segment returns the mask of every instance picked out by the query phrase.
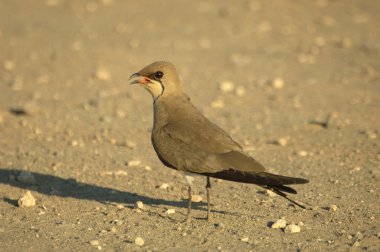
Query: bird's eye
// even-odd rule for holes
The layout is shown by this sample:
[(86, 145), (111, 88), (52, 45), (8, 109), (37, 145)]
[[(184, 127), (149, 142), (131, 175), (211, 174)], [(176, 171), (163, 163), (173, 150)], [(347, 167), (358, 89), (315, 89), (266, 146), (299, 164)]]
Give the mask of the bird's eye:
[(154, 75), (155, 79), (161, 79), (163, 76), (164, 75), (163, 72), (159, 71), (155, 72)]

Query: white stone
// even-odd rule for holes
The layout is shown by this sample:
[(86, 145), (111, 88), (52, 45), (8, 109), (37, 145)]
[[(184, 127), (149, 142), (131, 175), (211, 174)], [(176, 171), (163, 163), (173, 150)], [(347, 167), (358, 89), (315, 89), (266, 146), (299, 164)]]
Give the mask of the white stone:
[(286, 220), (282, 219), (279, 219), (271, 225), (271, 228), (274, 229), (278, 229), (285, 228), (286, 226)]
[(240, 240), (243, 242), (248, 242), (249, 241), (249, 237), (242, 237)]
[(237, 87), (235, 92), (236, 96), (241, 97), (243, 97), (246, 93), (245, 88), (241, 86), (240, 86), (238, 87)]
[(169, 214), (174, 214), (175, 213), (175, 209), (167, 209), (166, 213)]
[(18, 206), (21, 207), (31, 207), (36, 205), (36, 201), (34, 197), (33, 196), (30, 191), (26, 191), (26, 192), (18, 201)]
[(161, 189), (165, 189), (169, 188), (169, 184), (167, 183), (162, 183), (159, 188)]
[(271, 85), (272, 83), (272, 87), (276, 89), (282, 89), (284, 86), (284, 80), (280, 77), (276, 77), (278, 78), (273, 79)]
[(138, 209), (143, 209), (144, 207), (144, 205), (142, 201), (139, 201), (135, 202), (135, 208)]
[(286, 146), (289, 138), (287, 137), (281, 137), (276, 140), (275, 141), (276, 144), (282, 146)]
[(100, 242), (99, 244), (99, 240), (93, 240), (89, 241), (90, 245), (95, 246), (99, 246)]
[(99, 68), (99, 70), (98, 68), (95, 74), (96, 78), (100, 80), (107, 81), (111, 79), (111, 75), (109, 71), (103, 68)]
[(331, 211), (336, 212), (338, 209), (337, 205), (334, 204), (330, 206), (329, 209)]
[(234, 88), (234, 83), (233, 83), (230, 81), (221, 81), (219, 85), (220, 90), (225, 93), (229, 93), (233, 91), (235, 87)]
[(114, 176), (127, 176), (128, 174), (126, 171), (122, 170), (118, 170), (114, 172), (113, 171)]
[(143, 238), (139, 237), (136, 237), (135, 240), (135, 244), (138, 246), (143, 246), (145, 242)]
[(122, 210), (120, 209), (124, 209), (126, 207), (122, 204), (116, 204), (116, 208)]
[(191, 201), (197, 203), (197, 202), (201, 202), (203, 198), (201, 197), (203, 196), (197, 195), (192, 195)]
[(284, 230), (285, 233), (298, 233), (302, 230), (301, 229), (298, 225), (293, 224), (289, 224), (291, 225), (286, 226)]
[(140, 166), (141, 165), (141, 161), (139, 160), (132, 160), (127, 162), (127, 166), (132, 167)]
[(212, 101), (211, 106), (213, 108), (223, 108), (225, 105), (224, 101), (222, 100), (224, 99), (218, 98), (216, 100)]
[(277, 195), (277, 194), (270, 190), (265, 190), (265, 195), (266, 195), (270, 197), (276, 197)]
[(304, 150), (302, 150), (298, 152), (298, 155), (303, 157), (308, 155), (308, 152)]

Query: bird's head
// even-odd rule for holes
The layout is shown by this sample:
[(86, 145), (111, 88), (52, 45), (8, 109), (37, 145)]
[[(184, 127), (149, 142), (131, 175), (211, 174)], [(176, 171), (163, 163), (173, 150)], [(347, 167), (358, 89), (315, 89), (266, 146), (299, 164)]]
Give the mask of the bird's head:
[(151, 64), (142, 69), (138, 72), (131, 75), (130, 78), (130, 84), (138, 84), (148, 90), (151, 94), (154, 100), (155, 100), (162, 95), (171, 94), (181, 93), (182, 89), (179, 77), (175, 68), (173, 64), (163, 61), (159, 61)]

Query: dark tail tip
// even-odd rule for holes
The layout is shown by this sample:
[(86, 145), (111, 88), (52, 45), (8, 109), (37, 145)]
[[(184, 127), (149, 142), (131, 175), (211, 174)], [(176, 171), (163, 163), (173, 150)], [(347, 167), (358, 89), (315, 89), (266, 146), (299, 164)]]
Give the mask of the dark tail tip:
[(308, 179), (298, 178), (294, 178), (296, 179), (296, 183), (294, 184), (304, 184), (309, 183), (309, 180)]

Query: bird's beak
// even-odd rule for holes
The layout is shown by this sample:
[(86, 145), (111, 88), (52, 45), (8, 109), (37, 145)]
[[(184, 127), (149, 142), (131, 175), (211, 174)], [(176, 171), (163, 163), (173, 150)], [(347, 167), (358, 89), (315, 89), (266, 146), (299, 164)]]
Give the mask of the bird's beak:
[(131, 86), (133, 84), (145, 84), (149, 82), (150, 82), (149, 78), (143, 76), (138, 73), (135, 73), (131, 75), (129, 79), (130, 81)]

